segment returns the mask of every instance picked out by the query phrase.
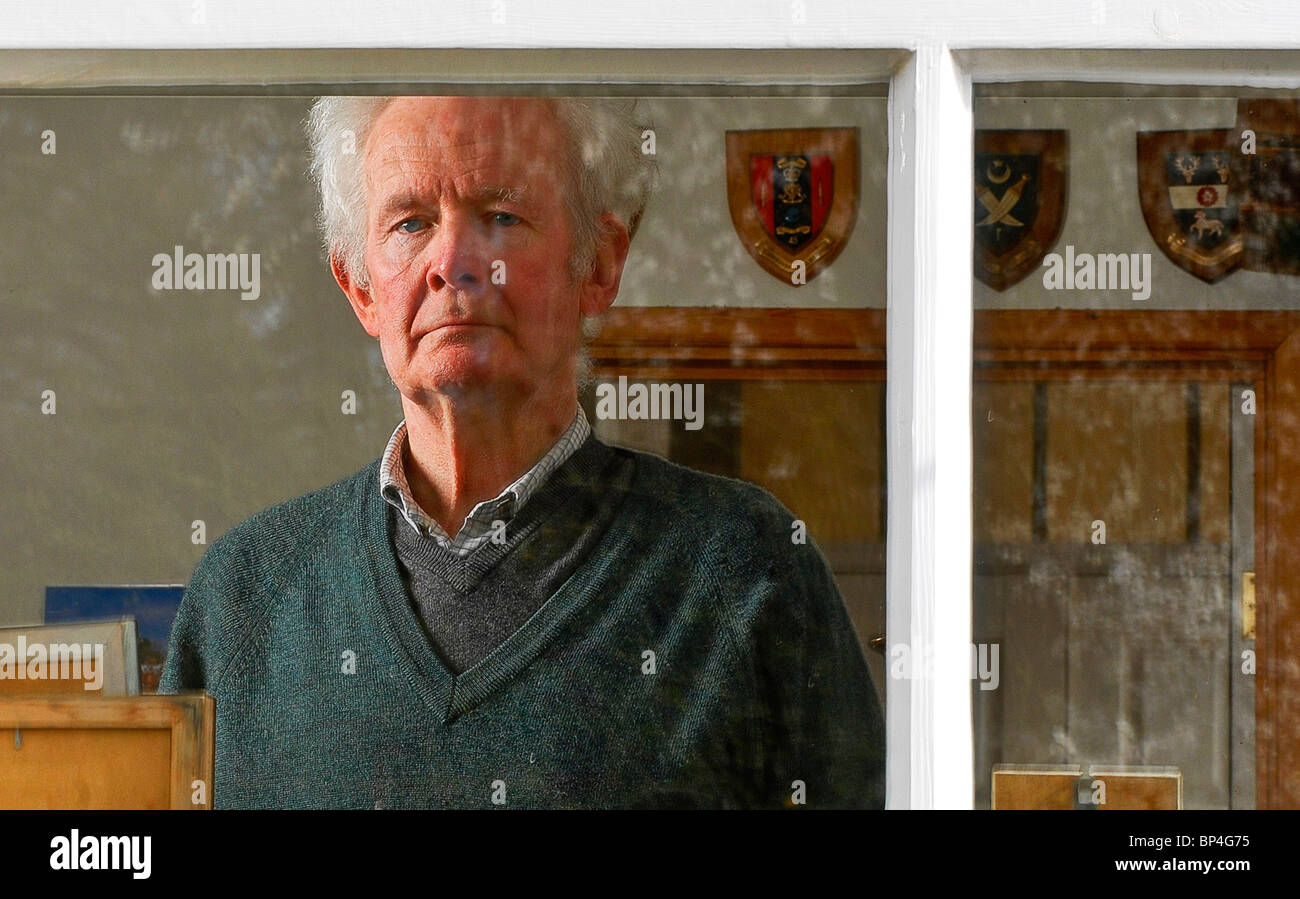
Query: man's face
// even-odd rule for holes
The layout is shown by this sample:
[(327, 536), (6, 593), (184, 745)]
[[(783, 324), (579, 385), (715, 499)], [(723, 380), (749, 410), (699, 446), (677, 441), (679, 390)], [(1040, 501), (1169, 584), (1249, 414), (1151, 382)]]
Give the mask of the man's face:
[(487, 386), (502, 396), (536, 394), (573, 381), (581, 312), (595, 298), (590, 287), (571, 279), (569, 265), (574, 248), (569, 214), (564, 202), (566, 154), (571, 151), (549, 101), (541, 99), (489, 98), (397, 98), (376, 121), (366, 144), (364, 162), (367, 194), (366, 262), (370, 277), (367, 306), (348, 293), (367, 332), (378, 338), (388, 371), (403, 395), (416, 403), (428, 403), (438, 394), (460, 394)]

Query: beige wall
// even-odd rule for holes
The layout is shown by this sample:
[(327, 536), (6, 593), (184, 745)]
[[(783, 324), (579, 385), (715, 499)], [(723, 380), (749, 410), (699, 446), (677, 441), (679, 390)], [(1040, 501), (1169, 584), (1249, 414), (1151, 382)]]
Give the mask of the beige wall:
[[(332, 279), (317, 241), (301, 123), (309, 98), (13, 97), (0, 100), (0, 273), (0, 451), (5, 463), (0, 479), (0, 567), (5, 573), (0, 625), (39, 622), (47, 584), (185, 583), (206, 546), (191, 542), (191, 522), (205, 521), (208, 542), (261, 508), (348, 476), (378, 455), (402, 414), (376, 345), (364, 334)], [(884, 303), (885, 99), (711, 99), (645, 101), (646, 117), (656, 128), (663, 183), (634, 246), (619, 302), (624, 304), (878, 306)], [(836, 264), (804, 288), (787, 287), (757, 268), (732, 230), (726, 205), (722, 143), (725, 129), (833, 126), (861, 128), (863, 197), (857, 229)], [(261, 297), (244, 302), (235, 291), (154, 291), (152, 257), (179, 244), (188, 251), (261, 253)], [(55, 390), (57, 414), (41, 415), (42, 390)], [(341, 414), (342, 391), (356, 391), (357, 415)], [(41, 154), (42, 132), (55, 132), (57, 154)]]
[[(887, 129), (887, 102), (882, 98), (809, 98), (748, 100), (709, 98), (641, 101), (655, 127), (662, 181), (642, 232), (638, 232), (618, 302), (623, 305), (670, 306), (796, 306), (830, 308), (885, 307)], [(860, 194), (857, 224), (842, 252), (831, 267), (801, 287), (790, 286), (763, 271), (746, 252), (733, 229), (727, 203), (723, 142), (725, 131), (768, 128), (859, 127), (860, 163)]]
[(976, 308), (998, 309), (1033, 308), (1200, 309), (1285, 309), (1300, 306), (1300, 277), (1238, 270), (1212, 286), (1178, 268), (1158, 249), (1143, 220), (1137, 190), (1136, 133), (1146, 131), (1233, 128), (1237, 119), (1235, 98), (1047, 98), (989, 97), (975, 101), (975, 127), (983, 129), (1068, 129), (1068, 192), (1065, 222), (1058, 242), (1049, 252), (1062, 252), (1071, 243), (1079, 253), (1151, 253), (1152, 296), (1136, 302), (1128, 290), (1045, 290), (1041, 269), (1005, 291), (997, 292), (976, 280), (973, 297)]
[[(205, 547), (191, 543), (191, 521), (204, 520), (209, 541), (260, 508), (346, 476), (377, 456), (401, 412), (376, 346), (360, 329), (328, 273), (315, 235), (301, 124), (308, 98), (11, 97), (0, 101), (0, 229), (2, 378), (0, 442), (6, 515), (0, 516), (0, 562), (6, 573), (0, 625), (38, 621), (46, 584), (185, 582)], [(644, 118), (655, 125), (663, 180), (633, 249), (619, 302), (625, 305), (700, 305), (882, 307), (885, 293), (886, 100), (831, 97), (643, 99)], [(1291, 308), (1299, 298), (1300, 279), (1242, 271), (1209, 286), (1167, 263), (1148, 235), (1137, 204), (1134, 135), (1139, 130), (1230, 127), (1236, 119), (1233, 99), (1025, 99), (998, 96), (977, 101), (978, 127), (1070, 129), (1069, 213), (1057, 248), (1153, 254), (1154, 290), (1145, 308)], [(789, 287), (757, 268), (732, 230), (725, 202), (722, 132), (731, 128), (845, 126), (860, 128), (862, 189), (857, 226), (836, 265), (802, 288)], [(151, 258), (178, 244), (197, 251), (261, 253), (262, 297), (244, 302), (232, 291), (153, 291)], [(975, 283), (975, 303), (981, 308), (1133, 307), (1127, 292), (1047, 292), (1036, 275), (1001, 294)], [(50, 128), (57, 135), (57, 155), (40, 154), (41, 133)], [(57, 415), (39, 414), (44, 389), (57, 391)], [(343, 390), (357, 392), (358, 414), (340, 414)]]

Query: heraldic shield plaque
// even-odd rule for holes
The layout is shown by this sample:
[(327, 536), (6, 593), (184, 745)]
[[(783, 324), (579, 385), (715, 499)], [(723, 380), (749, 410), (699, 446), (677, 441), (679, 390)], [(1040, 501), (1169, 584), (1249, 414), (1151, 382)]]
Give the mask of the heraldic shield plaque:
[(1061, 233), (1066, 205), (1067, 132), (1056, 130), (976, 130), (974, 150), (974, 276), (997, 291), (1003, 291), (1036, 270)]
[(859, 185), (859, 152), (857, 128), (731, 131), (725, 134), (728, 199), (733, 226), (747, 251), (765, 270), (788, 285), (800, 286), (828, 267), (840, 253), (856, 221)]
[(1139, 200), (1149, 232), (1164, 254), (1177, 266), (1211, 284), (1242, 265), (1243, 243), (1240, 228), (1239, 194), (1232, 179), (1233, 131), (1221, 130), (1141, 132), (1137, 134)]

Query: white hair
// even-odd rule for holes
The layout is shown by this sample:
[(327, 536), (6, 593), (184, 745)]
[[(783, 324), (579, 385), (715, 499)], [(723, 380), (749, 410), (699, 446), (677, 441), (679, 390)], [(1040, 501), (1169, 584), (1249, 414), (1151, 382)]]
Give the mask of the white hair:
[[(574, 239), (574, 250), (569, 273), (575, 282), (590, 273), (599, 244), (608, 237), (599, 221), (604, 212), (613, 212), (633, 235), (658, 177), (653, 154), (642, 153), (642, 127), (635, 119), (635, 101), (564, 97), (554, 99), (557, 118), (565, 129), (572, 149), (563, 167), (569, 186), (564, 192)], [(363, 166), (366, 142), (373, 125), (395, 97), (334, 96), (317, 99), (306, 121), (311, 157), (310, 173), (320, 195), (318, 221), (327, 251), (339, 261), (349, 278), (363, 286), (369, 286), (369, 274), (365, 264), (366, 190)]]

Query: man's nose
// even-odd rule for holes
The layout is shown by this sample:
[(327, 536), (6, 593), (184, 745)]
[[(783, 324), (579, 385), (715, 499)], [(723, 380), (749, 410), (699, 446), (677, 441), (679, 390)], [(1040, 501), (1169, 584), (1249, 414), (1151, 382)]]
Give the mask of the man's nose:
[(486, 285), (490, 274), (491, 262), (487, 236), (474, 220), (464, 216), (447, 216), (439, 225), (430, 246), (433, 256), (428, 278), (431, 289), (439, 290), (448, 285), (455, 290), (471, 290)]

